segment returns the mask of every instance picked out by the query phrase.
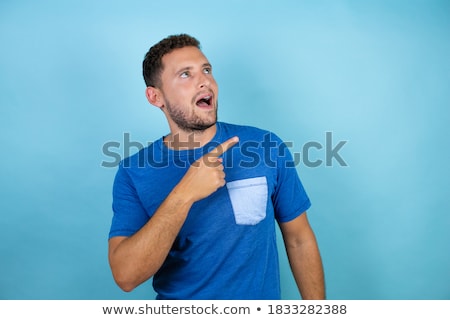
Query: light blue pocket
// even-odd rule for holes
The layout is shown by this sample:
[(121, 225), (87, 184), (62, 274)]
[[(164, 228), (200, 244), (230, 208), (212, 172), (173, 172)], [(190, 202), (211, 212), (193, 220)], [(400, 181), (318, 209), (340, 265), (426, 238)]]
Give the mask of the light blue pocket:
[(265, 176), (259, 177), (233, 181), (226, 184), (230, 198), (235, 218), (236, 224), (241, 225), (254, 225), (258, 223), (266, 217), (266, 211), (268, 192), (267, 181)]

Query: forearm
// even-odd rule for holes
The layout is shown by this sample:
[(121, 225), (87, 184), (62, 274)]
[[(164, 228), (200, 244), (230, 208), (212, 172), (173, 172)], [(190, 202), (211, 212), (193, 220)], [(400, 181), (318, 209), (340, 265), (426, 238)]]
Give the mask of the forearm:
[(110, 248), (109, 259), (114, 278), (120, 287), (126, 291), (130, 291), (154, 275), (162, 265), (167, 256), (170, 249), (186, 218), (193, 201), (188, 200), (175, 188), (164, 201), (146, 225), (131, 237), (117, 240), (120, 243), (114, 243), (114, 238), (110, 240)]
[(303, 299), (308, 300), (318, 300), (325, 299), (325, 288), (323, 267), (317, 243), (314, 238), (296, 246), (288, 246), (286, 247), (291, 268), (298, 288)]

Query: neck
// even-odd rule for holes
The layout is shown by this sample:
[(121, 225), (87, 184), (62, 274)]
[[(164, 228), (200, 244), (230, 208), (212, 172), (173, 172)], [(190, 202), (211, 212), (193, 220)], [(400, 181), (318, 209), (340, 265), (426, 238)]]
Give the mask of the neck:
[(217, 127), (216, 123), (207, 129), (201, 131), (197, 131), (187, 132), (180, 129), (175, 130), (171, 129), (171, 133), (165, 137), (163, 141), (168, 148), (178, 150), (189, 150), (202, 147), (212, 140), (212, 139), (216, 133)]

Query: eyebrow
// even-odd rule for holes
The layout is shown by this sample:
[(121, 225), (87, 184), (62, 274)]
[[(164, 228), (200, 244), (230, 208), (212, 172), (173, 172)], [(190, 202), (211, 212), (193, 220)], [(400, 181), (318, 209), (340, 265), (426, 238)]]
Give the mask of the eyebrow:
[[(177, 74), (182, 73), (182, 72), (191, 70), (195, 67), (191, 66), (188, 66), (184, 67), (180, 69), (175, 73)], [(202, 68), (209, 67), (207, 68), (212, 68), (212, 65), (209, 63), (204, 63), (203, 65), (202, 63)]]

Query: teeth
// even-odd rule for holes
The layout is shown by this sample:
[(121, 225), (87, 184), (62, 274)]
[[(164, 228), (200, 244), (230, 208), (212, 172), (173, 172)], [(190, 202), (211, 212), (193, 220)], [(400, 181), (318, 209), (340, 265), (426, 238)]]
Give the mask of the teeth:
[(206, 104), (210, 105), (212, 100), (212, 95), (207, 95), (205, 96), (204, 96), (198, 99), (196, 103), (198, 104), (202, 102), (206, 103)]

